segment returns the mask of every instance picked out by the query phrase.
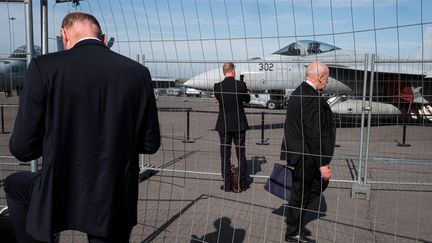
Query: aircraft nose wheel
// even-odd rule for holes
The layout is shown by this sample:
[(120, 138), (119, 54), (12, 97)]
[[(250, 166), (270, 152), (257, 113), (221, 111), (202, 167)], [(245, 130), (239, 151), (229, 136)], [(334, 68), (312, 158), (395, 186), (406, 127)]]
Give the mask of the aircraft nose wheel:
[(6, 90), (5, 93), (6, 98), (7, 97), (11, 97), (12, 95), (12, 91), (10, 90)]
[(275, 102), (269, 101), (267, 104), (267, 108), (271, 110), (275, 109), (276, 107), (276, 106)]

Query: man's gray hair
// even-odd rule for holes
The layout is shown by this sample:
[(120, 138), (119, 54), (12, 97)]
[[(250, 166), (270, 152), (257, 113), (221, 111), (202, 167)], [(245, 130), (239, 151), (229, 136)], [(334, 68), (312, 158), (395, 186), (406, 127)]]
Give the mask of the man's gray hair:
[(235, 71), (235, 68), (234, 63), (230, 62), (226, 62), (228, 63), (224, 63), (223, 68), (223, 74), (226, 74), (227, 72), (231, 72)]
[(75, 22), (83, 21), (87, 21), (93, 24), (97, 27), (96, 33), (95, 33), (100, 40), (104, 39), (103, 38), (103, 37), (100, 25), (98, 21), (93, 15), (83, 12), (71, 12), (64, 17), (61, 27), (66, 29), (71, 27)]

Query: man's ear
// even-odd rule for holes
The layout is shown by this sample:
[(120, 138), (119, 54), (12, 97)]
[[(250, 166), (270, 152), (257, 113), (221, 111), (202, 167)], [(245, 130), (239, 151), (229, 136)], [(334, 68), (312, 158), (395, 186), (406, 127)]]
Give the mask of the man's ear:
[(321, 83), (323, 82), (321, 81), (324, 76), (324, 74), (319, 74), (318, 77), (318, 82)]
[(69, 49), (67, 47), (67, 43), (68, 45), (69, 40), (66, 30), (63, 28), (61, 28), (60, 31), (62, 39), (64, 50), (65, 50)]
[(101, 40), (104, 45), (108, 44), (107, 43), (107, 38), (105, 34), (101, 34), (103, 35), (100, 37), (102, 37)]

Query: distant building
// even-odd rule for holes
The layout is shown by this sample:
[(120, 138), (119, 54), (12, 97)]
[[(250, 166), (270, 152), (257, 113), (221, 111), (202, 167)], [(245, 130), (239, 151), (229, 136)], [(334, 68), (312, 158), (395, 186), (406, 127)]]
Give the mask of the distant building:
[(175, 85), (175, 79), (170, 77), (152, 77), (152, 82), (154, 90), (155, 89), (164, 89), (169, 88)]

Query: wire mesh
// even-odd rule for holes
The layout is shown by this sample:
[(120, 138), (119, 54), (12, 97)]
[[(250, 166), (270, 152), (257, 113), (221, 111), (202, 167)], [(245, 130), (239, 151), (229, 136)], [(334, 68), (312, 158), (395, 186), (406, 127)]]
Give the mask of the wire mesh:
[[(138, 223), (131, 235), (131, 242), (283, 242), (286, 228), (285, 218), (287, 203), (262, 189), (276, 162), (283, 163), (279, 157), (286, 113), (284, 106), (292, 91), (303, 79), (305, 65), (317, 59), (330, 65), (330, 86), (340, 80), (325, 97), (338, 99), (331, 107), (335, 113), (337, 145), (332, 161), (332, 181), (320, 200), (309, 208), (305, 219), (312, 238), (320, 242), (432, 242), (432, 233), (429, 226), (432, 220), (432, 129), (432, 55), (430, 51), (432, 19), (428, 11), (432, 6), (430, 1), (418, 0), (359, 1), (345, 0), (312, 1), (189, 0), (95, 1), (87, 0), (77, 4), (49, 2), (49, 20), (52, 24), (49, 33), (49, 48), (52, 53), (57, 50), (55, 39), (63, 16), (70, 11), (85, 11), (96, 15), (106, 36), (116, 38), (112, 50), (148, 66), (155, 81), (181, 84), (200, 74), (204, 84), (201, 97), (188, 97), (186, 87), (169, 88), (156, 82), (162, 145), (157, 154), (143, 157), (138, 206)], [(261, 125), (263, 107), (245, 108), (250, 128), (246, 134), (246, 153), (249, 173), (253, 181), (249, 189), (238, 194), (224, 192), (219, 188), (222, 184), (218, 133), (214, 130), (219, 106), (213, 95), (213, 84), (223, 79), (222, 64), (228, 61), (236, 63), (237, 79), (242, 75), (251, 91), (270, 96), (262, 106), (267, 107), (269, 100), (277, 102), (278, 109), (264, 111), (265, 126)], [(8, 144), (19, 102), (14, 85), (17, 75), (1, 70), (1, 91), (8, 95), (0, 97), (1, 118), (0, 147), (0, 180), (15, 171), (29, 170), (29, 165), (17, 161), (10, 155)], [(0, 45), (1, 69), (12, 60), (8, 56), (25, 42), (23, 4), (0, 3), (1, 29), (5, 35)], [(342, 49), (325, 54), (306, 52), (291, 56), (271, 54), (290, 44), (302, 40), (319, 41)], [(370, 201), (351, 196), (352, 183), (370, 184)], [(86, 242), (86, 235), (75, 230), (61, 233), (61, 242)], [(38, 11), (38, 6), (34, 3), (35, 39), (39, 44)], [(365, 53), (377, 55), (365, 69)], [(0, 191), (0, 204), (6, 205), (3, 189)], [(367, 119), (368, 107), (372, 109), (371, 121)], [(265, 139), (270, 145), (256, 145)], [(368, 136), (360, 128), (362, 120)], [(9, 97), (7, 83), (13, 95)], [(231, 163), (237, 164), (234, 155)]]

